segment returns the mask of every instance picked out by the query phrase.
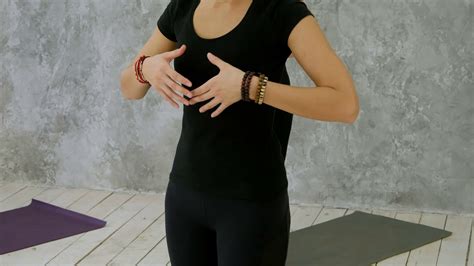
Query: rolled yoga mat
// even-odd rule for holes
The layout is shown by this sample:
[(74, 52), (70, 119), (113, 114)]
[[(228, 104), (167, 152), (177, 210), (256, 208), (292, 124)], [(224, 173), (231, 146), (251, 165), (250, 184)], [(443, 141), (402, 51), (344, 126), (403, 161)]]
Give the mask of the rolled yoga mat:
[(76, 212), (59, 207), (33, 198), (30, 205), (23, 207), (2, 212), (0, 212), (0, 255), (10, 252), (40, 244), (104, 227), (107, 222), (102, 220)]
[(388, 217), (357, 211), (353, 213), (315, 225), (297, 230), (290, 233), (287, 261), (286, 266), (367, 266), (385, 259), (449, 236), (452, 232), (420, 224), (416, 224)]

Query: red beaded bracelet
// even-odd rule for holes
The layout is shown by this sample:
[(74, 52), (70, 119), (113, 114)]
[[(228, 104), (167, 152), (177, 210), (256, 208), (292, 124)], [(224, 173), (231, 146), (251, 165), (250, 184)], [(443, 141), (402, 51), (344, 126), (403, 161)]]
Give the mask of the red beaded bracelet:
[(141, 83), (151, 85), (144, 77), (142, 71), (143, 61), (150, 56), (143, 55), (137, 59), (135, 63), (135, 71), (136, 79)]

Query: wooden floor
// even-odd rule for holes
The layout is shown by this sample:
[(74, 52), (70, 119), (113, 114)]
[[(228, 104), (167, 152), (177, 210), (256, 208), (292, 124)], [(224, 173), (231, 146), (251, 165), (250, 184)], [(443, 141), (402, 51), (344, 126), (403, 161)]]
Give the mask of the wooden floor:
[[(120, 192), (112, 192), (84, 189), (72, 189), (57, 187), (34, 186), (20, 183), (0, 183), (0, 212), (28, 205), (33, 198), (75, 211), (106, 220), (107, 224), (104, 228), (5, 254), (0, 256), (0, 265), (157, 265), (170, 265), (165, 236), (164, 211), (164, 194), (136, 194)], [(465, 265), (474, 266), (474, 237), (471, 237), (473, 229), (473, 217), (424, 213), (414, 213), (359, 209), (363, 211), (383, 215), (402, 220), (424, 224), (454, 232), (451, 236), (377, 263), (376, 265), (435, 265), (450, 266)], [(313, 206), (290, 205), (291, 211), (291, 231), (309, 226), (352, 213), (353, 209), (333, 208), (317, 205)]]

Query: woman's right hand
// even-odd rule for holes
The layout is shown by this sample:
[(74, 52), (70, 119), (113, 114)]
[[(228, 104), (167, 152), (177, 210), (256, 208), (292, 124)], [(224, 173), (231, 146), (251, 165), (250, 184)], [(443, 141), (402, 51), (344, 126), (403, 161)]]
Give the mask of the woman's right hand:
[(170, 64), (173, 59), (180, 56), (184, 53), (186, 47), (183, 43), (180, 48), (152, 56), (147, 58), (143, 61), (142, 72), (144, 77), (161, 95), (166, 100), (172, 105), (179, 109), (179, 106), (173, 99), (181, 102), (186, 105), (189, 105), (189, 101), (182, 96), (175, 92), (177, 91), (187, 96), (192, 99), (192, 94), (193, 93), (176, 82), (187, 85), (188, 87), (193, 86), (191, 82), (173, 69)]

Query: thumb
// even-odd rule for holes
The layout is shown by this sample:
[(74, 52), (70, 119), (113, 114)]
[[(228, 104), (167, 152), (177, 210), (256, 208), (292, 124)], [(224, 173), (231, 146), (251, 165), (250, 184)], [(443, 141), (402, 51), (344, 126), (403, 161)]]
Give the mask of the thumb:
[(210, 62), (217, 66), (219, 69), (223, 67), (226, 62), (221, 59), (210, 52), (209, 53), (208, 51), (207, 56)]
[(186, 45), (184, 44), (183, 43), (180, 47), (174, 50), (170, 51), (166, 53), (166, 58), (170, 60), (171, 60), (182, 55), (186, 49)]

